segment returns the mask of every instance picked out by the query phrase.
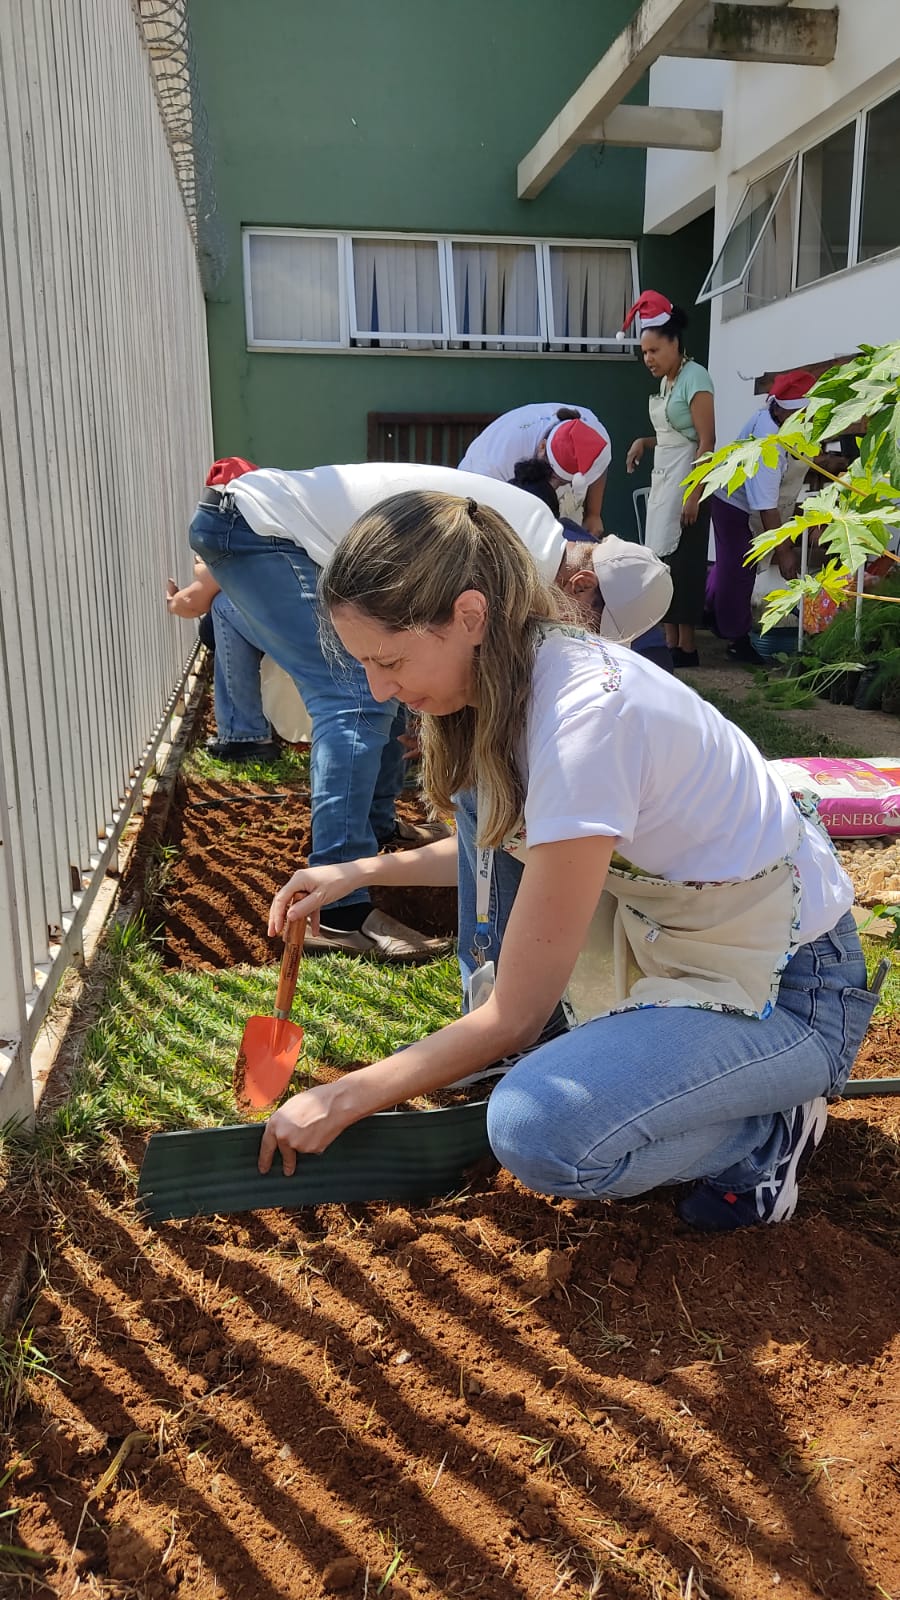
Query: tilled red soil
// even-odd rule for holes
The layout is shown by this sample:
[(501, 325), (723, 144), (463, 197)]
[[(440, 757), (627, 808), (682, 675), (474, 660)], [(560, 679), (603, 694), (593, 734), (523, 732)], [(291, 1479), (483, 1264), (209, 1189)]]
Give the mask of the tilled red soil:
[[(267, 792), (242, 783), (179, 779), (164, 842), (174, 853), (166, 867), (160, 906), (164, 916), (166, 962), (185, 969), (213, 969), (242, 964), (261, 965), (280, 958), (280, 941), (269, 941), (265, 928), (272, 897), (297, 868), (305, 864), (309, 843), (309, 793), (305, 790)], [(453, 935), (456, 931), (456, 894), (448, 889), (375, 890), (372, 898), (382, 910), (426, 934)], [(422, 820), (422, 808), (411, 794), (401, 798), (397, 813), (407, 821)]]
[[(636, 1204), (558, 1202), (528, 1194), (504, 1174), (481, 1174), (460, 1194), (414, 1212), (382, 1206), (267, 1213), (148, 1227), (134, 1214), (130, 1171), (141, 1150), (115, 1151), (89, 1184), (67, 1183), (46, 1200), (25, 1307), (50, 1371), (36, 1378), (0, 1458), (0, 1476), (18, 1462), (2, 1495), (18, 1516), (0, 1523), (0, 1540), (28, 1546), (46, 1561), (30, 1576), (38, 1595), (146, 1600), (319, 1600), (320, 1596), (596, 1600), (894, 1600), (900, 1592), (900, 1196), (900, 1099), (840, 1103), (790, 1225), (709, 1239), (683, 1230), (665, 1193)], [(170, 959), (194, 965), (275, 958), (260, 930), (271, 891), (296, 864), (306, 825), (296, 801), (201, 807), (212, 786), (182, 788), (169, 837), (180, 848), (165, 885)], [(900, 1026), (873, 1028), (859, 1071), (900, 1073)], [(0, 1597), (19, 1592), (0, 1556)]]

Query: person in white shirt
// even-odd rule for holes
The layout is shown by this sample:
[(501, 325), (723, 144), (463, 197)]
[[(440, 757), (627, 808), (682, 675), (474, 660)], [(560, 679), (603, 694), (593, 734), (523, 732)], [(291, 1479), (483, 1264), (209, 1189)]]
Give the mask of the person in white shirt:
[[(808, 459), (797, 460), (779, 448), (777, 465), (761, 467), (730, 495), (718, 490), (711, 497), (716, 559), (707, 579), (706, 598), (720, 636), (730, 641), (728, 655), (754, 665), (763, 662), (749, 638), (752, 625), (751, 599), (758, 568), (744, 563), (755, 533), (777, 529), (793, 516), (795, 505), (811, 464)], [(777, 433), (791, 414), (804, 408), (815, 376), (802, 368), (780, 374), (773, 382), (767, 399), (742, 428), (737, 439), (762, 438)], [(788, 540), (776, 549), (773, 556), (783, 577), (790, 580), (799, 574), (799, 545)]]
[[(270, 933), (282, 931), (286, 917), (327, 915), (328, 903), (363, 885), (458, 882), (465, 1011), (459, 1019), (399, 1053), (289, 1099), (267, 1122), (259, 1167), (268, 1171), (277, 1150), (289, 1175), (300, 1153), (322, 1151), (348, 1124), (421, 1093), (506, 1068), (488, 1103), (488, 1135), (497, 1158), (529, 1187), (556, 1195), (626, 1197), (674, 1183), (694, 1183), (678, 1210), (692, 1226), (714, 1230), (787, 1219), (796, 1207), (799, 1169), (825, 1129), (826, 1097), (843, 1086), (875, 1003), (851, 914), (852, 888), (826, 838), (743, 733), (691, 690), (633, 653), (567, 622), (559, 592), (546, 586), (510, 527), (488, 506), (435, 494), (395, 496), (358, 521), (323, 574), (320, 600), (345, 648), (362, 665), (376, 700), (401, 700), (421, 713), (424, 788), (440, 811), (456, 796), (457, 834), (418, 850), (295, 872), (272, 902)], [(559, 1011), (566, 992), (582, 1023), (568, 1030)]]
[[(442, 467), (419, 464), (363, 463), (294, 472), (260, 468), (235, 477), (223, 488), (206, 488), (191, 526), (191, 545), (200, 562), (193, 586), (212, 607), (216, 641), (216, 709), (219, 753), (264, 748), (269, 732), (260, 701), (260, 656), (267, 654), (291, 676), (311, 717), (312, 865), (353, 859), (391, 842), (410, 842), (410, 827), (395, 822), (395, 799), (404, 783), (403, 713), (397, 704), (380, 705), (370, 694), (363, 672), (349, 659), (322, 650), (316, 592), (320, 571), (358, 517), (390, 494), (415, 488), (476, 497), (504, 515), (531, 553), (548, 583), (560, 576), (592, 624), (620, 639), (644, 630), (665, 611), (667, 573), (650, 553), (614, 542), (607, 551), (566, 543), (560, 523), (541, 502), (511, 485)], [(312, 950), (337, 950), (399, 961), (426, 959), (449, 947), (374, 911), (367, 892), (358, 889), (330, 908), (327, 923), (306, 941)], [(170, 609), (179, 612), (179, 591), (169, 596)]]
[(595, 537), (603, 533), (602, 507), (612, 450), (608, 432), (589, 408), (537, 402), (517, 408), (498, 417), (476, 437), (461, 460), (459, 469), (511, 482), (518, 462), (532, 458), (547, 459), (553, 472), (553, 485), (559, 492), (561, 513), (582, 524)]

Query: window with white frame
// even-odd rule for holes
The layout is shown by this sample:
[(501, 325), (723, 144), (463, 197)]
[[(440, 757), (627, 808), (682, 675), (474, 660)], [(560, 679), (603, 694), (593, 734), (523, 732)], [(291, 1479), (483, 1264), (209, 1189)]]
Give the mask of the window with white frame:
[(249, 290), (253, 287), (252, 327), (254, 340), (270, 348), (340, 347), (347, 342), (347, 321), (342, 304), (340, 242), (338, 236), (271, 232), (248, 232), (244, 235), (245, 255), (245, 284), (249, 320), (250, 314)]
[(543, 309), (543, 287), (538, 244), (500, 243), (449, 240), (451, 282), (450, 317), (452, 346), (471, 350), (537, 350), (546, 339)]
[(697, 298), (698, 304), (737, 287), (744, 281), (760, 247), (774, 213), (795, 172), (797, 158), (793, 157), (773, 172), (748, 185), (725, 239)]
[(792, 291), (900, 247), (900, 212), (895, 202), (895, 170), (900, 137), (900, 92), (859, 113), (853, 120), (748, 186), (725, 240), (698, 297), (698, 303), (722, 295), (723, 317), (729, 317), (785, 297)]
[(550, 241), (249, 228), (244, 230), (244, 267), (247, 338), (250, 349), (285, 350), (335, 349), (446, 350), (474, 353), (627, 353), (638, 340), (615, 340), (628, 308), (639, 293), (636, 246), (627, 241)]
[(840, 129), (801, 156), (799, 228), (795, 280), (797, 286), (802, 286), (846, 268), (850, 261), (850, 239), (854, 160), (857, 132), (856, 122)]
[(362, 236), (350, 240), (349, 263), (352, 273), (349, 289), (350, 334), (354, 344), (360, 347), (393, 348), (440, 348), (444, 323), (442, 279), (437, 241), (417, 239), (375, 239)]
[(900, 149), (900, 92), (892, 96), (870, 111), (866, 120), (858, 247), (858, 260), (864, 261), (900, 247), (900, 212), (896, 191), (898, 156)]
[(638, 293), (630, 253), (620, 249), (549, 243), (545, 248), (549, 342), (553, 351), (579, 350), (599, 354), (610, 329), (619, 330)]

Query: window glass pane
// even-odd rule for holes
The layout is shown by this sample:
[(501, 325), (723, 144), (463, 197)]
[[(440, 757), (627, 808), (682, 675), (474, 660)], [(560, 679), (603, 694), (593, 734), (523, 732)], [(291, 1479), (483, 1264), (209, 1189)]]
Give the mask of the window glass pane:
[(320, 344), (340, 344), (340, 281), (337, 239), (311, 236), (250, 233), (249, 238), (249, 262), (252, 316), (251, 339), (258, 342), (306, 342)]
[(797, 194), (797, 181), (795, 173), (788, 181), (763, 231), (749, 269), (743, 281), (737, 286), (725, 292), (722, 298), (723, 317), (727, 318), (771, 303), (789, 295), (792, 283), (792, 266)]
[(357, 238), (352, 241), (354, 286), (357, 333), (353, 344), (382, 348), (401, 348), (414, 344), (416, 348), (439, 348), (443, 341), (442, 312), (437, 241), (387, 240)]
[[(550, 277), (550, 349), (574, 349), (597, 350), (601, 339), (614, 340), (634, 297), (630, 253), (623, 249), (607, 249), (586, 247), (548, 246)], [(621, 343), (614, 348), (626, 353)]]
[(798, 285), (809, 283), (846, 267), (848, 262), (850, 204), (856, 127), (855, 121), (841, 129), (803, 156), (802, 167), (797, 281)]
[(729, 285), (743, 278), (749, 258), (764, 226), (774, 200), (790, 166), (789, 161), (771, 173), (749, 185), (736, 216), (701, 294), (702, 298), (720, 293)]
[(858, 260), (866, 260), (900, 246), (900, 207), (897, 202), (897, 160), (900, 149), (900, 94), (896, 94), (870, 112), (867, 118), (859, 249)]
[(536, 248), (532, 245), (454, 243), (452, 247), (453, 280), (452, 289), (455, 304), (457, 343), (469, 349), (486, 348), (480, 335), (494, 335), (493, 349), (531, 349), (544, 338), (540, 323)]

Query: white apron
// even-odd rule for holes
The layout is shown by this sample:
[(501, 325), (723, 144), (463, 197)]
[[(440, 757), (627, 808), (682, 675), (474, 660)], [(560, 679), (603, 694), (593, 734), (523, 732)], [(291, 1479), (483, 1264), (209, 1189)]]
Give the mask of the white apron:
[(647, 509), (645, 544), (661, 558), (671, 555), (677, 547), (681, 536), (684, 493), (683, 481), (693, 467), (698, 445), (670, 424), (667, 412), (668, 394), (661, 391), (649, 401), (649, 414), (656, 438), (650, 493)]

